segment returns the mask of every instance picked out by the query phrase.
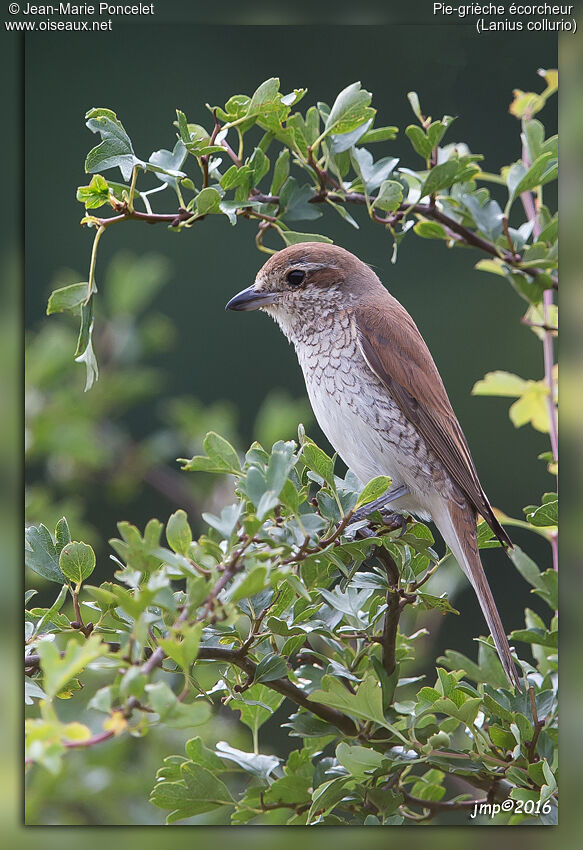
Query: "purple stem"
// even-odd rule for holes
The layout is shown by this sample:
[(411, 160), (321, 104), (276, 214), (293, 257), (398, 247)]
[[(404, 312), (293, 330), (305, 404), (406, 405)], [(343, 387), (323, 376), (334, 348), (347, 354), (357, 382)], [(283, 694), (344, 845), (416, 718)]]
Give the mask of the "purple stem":
[[(544, 373), (549, 392), (547, 402), (549, 417), (549, 428), (552, 453), (554, 462), (558, 464), (558, 430), (557, 411), (555, 403), (555, 385), (553, 371), (554, 362), (553, 339), (551, 332), (544, 330), (543, 341)], [(527, 218), (534, 222), (533, 234), (536, 239), (541, 231), (532, 194), (528, 191), (520, 195)], [(553, 289), (545, 289), (543, 295), (543, 321), (546, 326), (550, 324), (550, 308), (553, 304)], [(554, 569), (558, 572), (558, 541), (556, 531), (551, 538), (551, 543)], [(523, 146), (522, 157), (524, 165), (528, 168), (530, 164), (525, 148)]]

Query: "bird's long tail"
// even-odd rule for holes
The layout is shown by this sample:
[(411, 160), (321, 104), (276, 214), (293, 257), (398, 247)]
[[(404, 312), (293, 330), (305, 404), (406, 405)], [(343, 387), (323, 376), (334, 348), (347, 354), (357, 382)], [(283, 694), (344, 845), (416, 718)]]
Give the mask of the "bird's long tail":
[(473, 587), (491, 634), (504, 670), (510, 683), (521, 690), (519, 679), (502, 622), (482, 565), (477, 544), (475, 517), (469, 508), (460, 508), (450, 501), (446, 508), (438, 513), (442, 515), (438, 517), (434, 515), (434, 519), (444, 539)]

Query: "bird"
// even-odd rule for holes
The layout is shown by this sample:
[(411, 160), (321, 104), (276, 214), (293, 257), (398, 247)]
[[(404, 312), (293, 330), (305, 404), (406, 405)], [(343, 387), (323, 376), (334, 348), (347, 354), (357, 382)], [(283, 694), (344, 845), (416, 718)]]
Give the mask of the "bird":
[(230, 299), (225, 309), (238, 311), (261, 310), (273, 318), (293, 345), (304, 376), (307, 393), (319, 426), (339, 456), (364, 484), (381, 474), (392, 479), (387, 493), (373, 504), (376, 508), (390, 504), (399, 513), (433, 521), (475, 591), (509, 683), (520, 691), (520, 683), (502, 622), (481, 562), (477, 541), (477, 516), (481, 515), (505, 549), (513, 544), (496, 517), (481, 484), (464, 434), (454, 412), (436, 364), (414, 320), (398, 300), (390, 294), (371, 267), (341, 246), (320, 242), (300, 242), (273, 253), (257, 274), (254, 283)]

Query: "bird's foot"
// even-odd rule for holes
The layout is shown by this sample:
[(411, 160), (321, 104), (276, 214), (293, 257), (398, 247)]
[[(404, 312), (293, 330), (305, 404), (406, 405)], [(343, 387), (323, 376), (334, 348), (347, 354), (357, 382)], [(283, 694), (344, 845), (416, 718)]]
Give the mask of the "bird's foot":
[(410, 518), (409, 517), (397, 512), (386, 512), (380, 511), (383, 524), (389, 531), (400, 529), (398, 536), (400, 539), (407, 530), (407, 525)]
[[(408, 519), (400, 513), (387, 510), (388, 505), (394, 501), (408, 494), (408, 488), (404, 485), (391, 488), (381, 497), (371, 502), (354, 512), (345, 531), (347, 535), (370, 536), (365, 531), (365, 526), (369, 532), (372, 524), (378, 525), (378, 520), (374, 522), (373, 515), (379, 512), (385, 533), (400, 528), (399, 538), (406, 530)], [(370, 535), (376, 533), (371, 531)]]
[(383, 513), (384, 509), (390, 504), (403, 496), (407, 495), (409, 491), (406, 485), (401, 485), (389, 488), (382, 496), (356, 510), (351, 518), (351, 523), (358, 522), (368, 517), (376, 511)]

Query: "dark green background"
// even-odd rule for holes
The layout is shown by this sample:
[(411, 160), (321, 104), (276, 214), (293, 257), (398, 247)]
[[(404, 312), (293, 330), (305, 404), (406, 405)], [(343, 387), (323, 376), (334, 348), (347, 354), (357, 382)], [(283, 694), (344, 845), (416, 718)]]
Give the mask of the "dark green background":
[[(556, 43), (553, 36), (508, 33), (478, 37), (471, 25), (391, 25), (233, 26), (192, 24), (177, 14), (174, 23), (153, 19), (115, 19), (113, 33), (68, 35), (40, 34), (27, 37), (25, 53), (26, 181), (26, 323), (35, 328), (43, 320), (47, 297), (56, 271), (66, 265), (86, 277), (92, 234), (78, 227), (83, 209), (75, 199), (76, 186), (88, 182), (82, 168), (86, 152), (98, 141), (84, 126), (83, 114), (94, 105), (114, 108), (132, 138), (137, 155), (147, 159), (152, 150), (173, 145), (175, 108), (184, 109), (190, 121), (211, 124), (204, 103), (221, 104), (235, 92), (251, 93), (267, 76), (281, 76), (283, 92), (305, 85), (309, 90), (301, 109), (320, 99), (330, 103), (341, 88), (357, 79), (370, 90), (379, 113), (376, 125), (395, 124), (402, 129), (414, 120), (405, 96), (408, 90), (418, 90), (424, 110), (437, 118), (446, 113), (458, 116), (446, 141), (464, 141), (487, 156), (483, 167), (492, 172), (520, 156), (519, 124), (507, 111), (513, 88), (542, 88), (536, 68), (557, 66)], [(389, 264), (393, 244), (385, 232), (358, 214), (363, 228), (358, 232), (335, 216), (296, 225), (307, 231), (309, 223), (374, 266), (381, 279), (414, 316), (433, 353), (470, 444), (484, 486), (494, 504), (516, 517), (552, 483), (537, 455), (548, 448), (548, 439), (527, 427), (517, 432), (507, 418), (508, 400), (470, 397), (471, 386), (488, 371), (502, 368), (536, 380), (542, 376), (542, 351), (533, 333), (518, 324), (526, 306), (501, 278), (472, 271), (481, 254), (466, 250), (447, 251), (442, 243), (410, 237), (403, 243), (396, 266)], [(258, 405), (272, 387), (285, 387), (296, 397), (305, 391), (293, 351), (267, 316), (224, 314), (223, 305), (232, 294), (250, 283), (266, 256), (258, 253), (253, 242), (255, 226), (245, 220), (232, 229), (225, 218), (216, 216), (180, 236), (157, 227), (129, 223), (109, 231), (102, 242), (97, 277), (115, 251), (126, 247), (138, 254), (154, 250), (171, 257), (175, 277), (157, 302), (178, 327), (180, 345), (164, 362), (170, 373), (167, 395), (190, 393), (206, 401), (229, 397), (239, 406), (247, 440)], [(502, 611), (517, 616), (513, 589), (520, 590), (520, 608), (530, 601), (524, 585), (499, 552), (488, 553), (489, 574)], [(472, 631), (479, 613), (470, 592), (461, 603), (466, 616), (448, 622), (448, 643)], [(397, 141), (375, 146), (374, 155), (401, 155), (401, 165), (421, 166), (402, 131)], [(544, 546), (518, 532), (513, 535), (546, 568), (550, 555)], [(133, 419), (136, 436), (146, 435), (152, 426), (147, 407)], [(552, 104), (543, 115), (549, 133), (556, 131)], [(103, 537), (110, 537), (114, 528), (104, 522)]]

